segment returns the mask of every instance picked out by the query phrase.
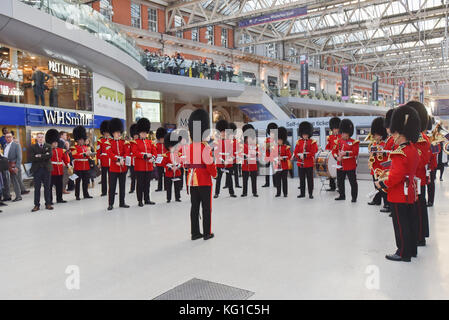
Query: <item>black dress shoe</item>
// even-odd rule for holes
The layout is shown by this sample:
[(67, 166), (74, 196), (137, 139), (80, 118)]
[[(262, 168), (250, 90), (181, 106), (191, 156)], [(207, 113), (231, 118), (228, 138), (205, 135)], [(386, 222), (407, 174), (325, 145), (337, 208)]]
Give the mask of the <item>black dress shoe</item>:
[(202, 238), (203, 238), (203, 234), (199, 233), (200, 234), (193, 235), (191, 236), (191, 240), (196, 240)]
[(372, 202), (368, 202), (368, 205), (373, 205), (378, 206), (382, 204), (374, 201), (370, 201)]
[(84, 199), (88, 199), (93, 198), (92, 196), (88, 195), (89, 196), (85, 196)]
[(345, 197), (344, 197), (338, 196), (340, 197), (338, 197), (334, 199), (338, 201), (345, 200)]
[(223, 188), (223, 189), (227, 189), (229, 187), (225, 185)]
[(329, 188), (331, 189), (326, 189), (326, 191), (331, 192), (337, 191), (335, 190), (337, 189)]
[(108, 206), (107, 210), (109, 211), (113, 209), (113, 206), (111, 205), (109, 206)]
[(170, 200), (165, 201), (168, 203), (169, 203), (172, 201)]
[(79, 200), (77, 201), (81, 200), (80, 197), (76, 197), (76, 200)]
[(139, 202), (138, 205), (139, 207), (143, 207), (145, 205), (141, 202)]
[(390, 212), (389, 217), (392, 217), (392, 214)]
[(234, 194), (231, 194), (230, 196), (231, 198), (235, 198), (238, 197)]
[(29, 190), (25, 190), (21, 192), (21, 195), (29, 194), (31, 192)]
[(148, 205), (155, 205), (155, 202), (150, 201), (146, 201), (145, 204)]
[(130, 208), (130, 206), (126, 204), (123, 204), (118, 207), (122, 208)]
[(301, 194), (296, 197), (298, 198), (303, 198), (306, 196), (302, 194)]
[(218, 198), (219, 196), (220, 195), (216, 194), (215, 193), (214, 198)]
[(242, 186), (238, 185), (237, 184), (236, 188), (242, 188)]
[(433, 203), (429, 203), (431, 202), (427, 203), (427, 207), (433, 207)]
[(253, 197), (259, 197), (258, 194), (253, 194)]
[(0, 206), (7, 206), (7, 204), (3, 203), (5, 202), (0, 201)]
[(67, 203), (67, 201), (65, 200), (61, 200), (57, 201), (57, 203)]
[(156, 189), (155, 192), (160, 192), (164, 190), (161, 189)]
[(107, 193), (103, 193), (102, 192), (101, 197), (106, 196), (107, 196)]
[(275, 196), (276, 198), (282, 196), (280, 194), (276, 194)]
[(241, 197), (246, 197), (248, 195), (246, 194), (242, 194)]
[(130, 194), (134, 193), (134, 190), (130, 190), (129, 193)]
[(392, 211), (391, 210), (390, 208), (384, 208), (380, 209), (380, 212), (384, 213), (388, 213)]
[(284, 197), (285, 198), (289, 195), (285, 194)]
[(22, 198), (15, 198), (15, 199), (11, 201), (13, 202), (17, 202), (22, 200)]
[(357, 199), (352, 199), (351, 201), (352, 203), (356, 203), (357, 201)]
[(13, 199), (10, 197), (8, 198), (4, 198), (3, 201), (10, 201)]
[(270, 185), (266, 185), (266, 184), (262, 186), (263, 188), (270, 187)]
[(386, 259), (392, 261), (401, 262), (399, 261), (410, 262), (411, 260), (411, 258), (403, 258), (399, 255), (395, 253), (396, 254), (390, 254), (385, 256)]
[(309, 199), (314, 199), (313, 195), (309, 195)]
[(181, 199), (177, 199), (174, 201), (178, 202), (182, 202)]
[(212, 233), (210, 234), (205, 235), (204, 234), (203, 239), (206, 240), (210, 239), (214, 237), (214, 234)]
[(421, 240), (423, 241), (418, 241), (417, 244), (418, 247), (422, 247), (426, 246), (426, 240)]

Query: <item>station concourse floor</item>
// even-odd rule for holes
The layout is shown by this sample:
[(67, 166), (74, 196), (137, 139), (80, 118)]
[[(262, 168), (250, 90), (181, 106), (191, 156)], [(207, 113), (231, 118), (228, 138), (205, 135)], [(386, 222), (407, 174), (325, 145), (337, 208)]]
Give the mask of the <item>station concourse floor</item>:
[[(346, 187), (347, 201), (335, 202), (336, 193), (319, 191), (321, 183), (315, 178), (315, 199), (298, 199), (298, 179), (289, 179), (289, 198), (274, 198), (275, 188), (261, 188), (265, 177), (258, 177), (259, 198), (240, 198), (241, 189), (236, 189), (238, 198), (229, 198), (228, 190), (222, 190), (219, 198), (213, 200), (212, 228), (216, 238), (209, 240), (190, 241), (190, 199), (183, 189), (181, 203), (165, 201), (165, 192), (154, 192), (155, 182), (151, 181), (151, 196), (157, 205), (138, 208), (135, 194), (127, 194), (126, 199), (131, 208), (106, 211), (107, 197), (99, 197), (99, 186), (89, 190), (94, 199), (75, 201), (73, 192), (65, 197), (68, 203), (55, 205), (54, 211), (42, 210), (31, 214), (33, 191), (17, 203), (9, 202), (0, 215), (0, 299), (151, 299), (193, 278), (207, 280), (255, 292), (251, 299), (449, 299), (449, 176), (445, 174), (443, 182), (436, 180), (436, 197), (434, 207), (429, 209), (430, 232), (427, 247), (419, 249), (418, 257), (410, 263), (386, 261), (384, 255), (395, 251), (392, 221), (386, 213), (379, 213), (379, 207), (368, 206), (367, 194), (373, 190), (372, 182), (359, 180), (359, 198), (357, 203), (350, 202), (348, 181)], [(79, 272), (79, 290), (67, 290), (66, 281), (70, 275), (73, 265)]]

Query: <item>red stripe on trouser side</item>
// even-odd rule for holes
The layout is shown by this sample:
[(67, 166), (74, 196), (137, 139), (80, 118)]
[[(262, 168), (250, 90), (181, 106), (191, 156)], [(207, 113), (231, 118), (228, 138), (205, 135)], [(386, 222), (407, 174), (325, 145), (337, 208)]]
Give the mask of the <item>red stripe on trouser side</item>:
[(210, 234), (212, 234), (211, 228), (212, 222), (212, 198), (213, 200), (212, 195), (213, 188), (211, 185), (210, 200)]
[(404, 240), (402, 234), (402, 230), (399, 219), (399, 213), (397, 204), (395, 204), (396, 212), (396, 216), (399, 229), (400, 236), (401, 242), (400, 254), (401, 258), (403, 256)]

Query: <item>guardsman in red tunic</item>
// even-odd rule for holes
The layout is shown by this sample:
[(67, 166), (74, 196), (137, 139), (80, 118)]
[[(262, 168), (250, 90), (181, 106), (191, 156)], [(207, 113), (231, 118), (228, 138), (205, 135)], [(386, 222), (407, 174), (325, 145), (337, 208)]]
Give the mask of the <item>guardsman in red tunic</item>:
[(351, 120), (347, 119), (342, 119), (339, 130), (341, 134), (341, 138), (338, 140), (337, 145), (333, 152), (334, 156), (337, 160), (339, 167), (337, 170), (337, 180), (339, 196), (334, 200), (345, 200), (345, 178), (347, 176), (351, 186), (351, 194), (352, 198), (351, 202), (356, 202), (358, 194), (358, 185), (356, 176), (357, 160), (359, 152), (359, 141), (351, 138), (354, 132), (354, 126)]
[(420, 160), (419, 161), (416, 175), (420, 180), (419, 198), (416, 204), (416, 208), (418, 213), (419, 222), (418, 227), (418, 246), (425, 246), (426, 242), (425, 238), (429, 236), (429, 229), (428, 214), (426, 196), (426, 185), (428, 184), (429, 176), (429, 166), (431, 158), (430, 142), (425, 132), (427, 129), (427, 125), (429, 118), (427, 110), (425, 106), (419, 102), (415, 101), (411, 101), (406, 104), (416, 110), (420, 119), (420, 128), (421, 132), (415, 146), (418, 150)]
[(242, 197), (246, 197), (248, 189), (248, 179), (251, 178), (252, 192), (254, 197), (258, 197), (257, 190), (257, 173), (258, 169), (257, 160), (258, 154), (259, 152), (256, 139), (256, 134), (255, 130), (253, 126), (249, 124), (245, 124), (242, 129), (244, 137), (244, 141), (242, 153), (243, 161), (242, 165), (243, 185), (243, 190)]
[(157, 152), (156, 145), (148, 137), (151, 125), (150, 121), (146, 118), (140, 118), (136, 125), (135, 130), (138, 135), (138, 138), (130, 142), (132, 155), (134, 160), (134, 170), (137, 182), (137, 198), (139, 207), (143, 207), (144, 203), (148, 205), (152, 205), (156, 204), (150, 200), (150, 182), (152, 173), (154, 169), (154, 162), (157, 156)]
[(109, 129), (109, 120), (104, 120), (100, 126), (100, 131), (102, 136), (97, 142), (97, 148), (96, 146), (97, 154), (97, 158), (101, 167), (101, 196), (106, 196), (107, 194), (108, 181), (109, 171), (109, 158), (106, 151), (106, 146), (108, 146), (104, 143), (111, 140)]
[[(325, 149), (326, 150), (332, 153), (336, 147), (338, 140), (342, 137), (339, 133), (339, 128), (341, 120), (337, 117), (334, 117), (329, 120), (329, 127), (331, 132), (327, 138), (327, 143)], [(335, 178), (330, 177), (329, 180), (329, 189), (326, 189), (326, 191), (335, 191), (336, 187)]]
[[(431, 159), (429, 165), (430, 172), (429, 183), (427, 190), (428, 194), (427, 205), (428, 207), (432, 207), (434, 202), (435, 192), (435, 186), (436, 172), (438, 168), (438, 155), (441, 151), (441, 146), (439, 141), (435, 141), (435, 139), (432, 135), (428, 135), (429, 140), (431, 143)], [(428, 125), (428, 131), (431, 131), (434, 122), (434, 118), (432, 117)]]
[(410, 262), (412, 257), (417, 257), (416, 226), (417, 220), (414, 206), (418, 192), (416, 182), (415, 175), (419, 160), (418, 150), (415, 147), (414, 143), (418, 140), (420, 124), (420, 119), (414, 110), (408, 106), (403, 106), (396, 108), (391, 119), (391, 132), (394, 137), (397, 148), (390, 153), (391, 165), (386, 178), (376, 182), (376, 187), (386, 190), (392, 210), (393, 223), (397, 248), (396, 252), (393, 254), (386, 255), (386, 259), (394, 261), (401, 261)]
[(297, 198), (301, 198), (305, 197), (305, 189), (306, 179), (307, 177), (308, 190), (310, 199), (313, 199), (313, 171), (315, 155), (318, 151), (318, 147), (316, 141), (311, 138), (313, 134), (313, 127), (311, 123), (306, 121), (300, 123), (298, 130), (298, 136), (299, 138), (296, 144), (294, 152), (294, 158), (296, 159), (298, 168), (298, 173), (300, 181), (300, 194)]
[(122, 139), (123, 125), (121, 119), (116, 118), (112, 118), (109, 124), (109, 128), (113, 138), (109, 143), (107, 150), (108, 155), (110, 159), (109, 201), (108, 211), (113, 209), (115, 197), (117, 182), (119, 182), (119, 207), (124, 208), (129, 208), (129, 205), (125, 204), (125, 189), (127, 169), (126, 163), (127, 161), (127, 157), (129, 158), (128, 162), (130, 162), (130, 150), (129, 143)]
[[(275, 143), (275, 137), (278, 126), (277, 124), (272, 122), (268, 124), (266, 131), (267, 136), (265, 140), (265, 160), (266, 164), (265, 165), (266, 169), (265, 180), (265, 184), (261, 187), (269, 187), (270, 185), (270, 167), (272, 167), (272, 162), (270, 162), (271, 156), (270, 158), (270, 153)], [(273, 176), (273, 186), (275, 181), (274, 180), (274, 173)]]
[(165, 186), (165, 177), (164, 166), (162, 163), (163, 157), (162, 157), (167, 151), (164, 145), (164, 138), (167, 132), (166, 128), (161, 127), (157, 129), (156, 133), (157, 145), (156, 143), (157, 152), (157, 156), (156, 165), (158, 173), (158, 186), (156, 190), (154, 191), (158, 192), (163, 190), (163, 186)]
[[(240, 148), (240, 144), (238, 140), (236, 138), (237, 131), (237, 127), (235, 123), (229, 123), (229, 129), (233, 131), (229, 134), (229, 139), (232, 140), (233, 146), (233, 160), (232, 173), (234, 177), (235, 184), (235, 188), (241, 188), (240, 184), (239, 183), (239, 173), (240, 173), (238, 161), (238, 156)], [(225, 188), (227, 188), (228, 187), (226, 183)]]
[(130, 138), (129, 143), (131, 162), (131, 166), (129, 166), (131, 182), (129, 194), (134, 193), (134, 192), (136, 188), (136, 180), (137, 180), (134, 168), (135, 168), (135, 158), (132, 151), (132, 147), (135, 143), (138, 138), (139, 140), (139, 135), (136, 129), (138, 124), (134, 123), (130, 125), (129, 132)]
[[(192, 142), (188, 147), (186, 151), (186, 162), (185, 166), (188, 171), (186, 183), (187, 191), (191, 196), (191, 209), (190, 213), (191, 223), (191, 240), (202, 239), (207, 240), (214, 237), (211, 228), (212, 194), (212, 178), (217, 177), (217, 169), (213, 159), (212, 150), (206, 142), (208, 138), (203, 135), (210, 128), (209, 123), (209, 115), (204, 109), (198, 109), (191, 113), (189, 120), (189, 129)], [(203, 234), (201, 234), (199, 224), (199, 217), (200, 205), (202, 208), (202, 214)]]
[(275, 185), (277, 189), (276, 197), (281, 197), (281, 189), (282, 189), (284, 197), (287, 197), (288, 193), (288, 185), (287, 180), (289, 168), (289, 162), (291, 158), (291, 152), (290, 147), (287, 142), (288, 133), (286, 127), (278, 127), (278, 140), (277, 144), (275, 144), (270, 152), (270, 156), (272, 160), (275, 173)]
[(172, 194), (172, 184), (175, 192), (175, 201), (181, 202), (181, 194), (180, 194), (182, 182), (182, 174), (181, 169), (183, 165), (181, 158), (182, 154), (180, 151), (180, 138), (179, 141), (174, 133), (172, 137), (168, 132), (164, 138), (164, 143), (165, 147), (168, 151), (163, 155), (163, 164), (165, 168), (165, 178), (166, 184), (165, 186), (167, 198), (167, 203), (171, 202)]
[[(385, 152), (385, 147), (386, 143), (385, 140), (388, 136), (387, 131), (384, 125), (384, 118), (380, 117), (374, 119), (371, 125), (370, 136), (371, 134), (372, 139), (368, 147), (369, 153), (370, 155), (368, 165), (372, 176), (373, 182), (377, 181), (379, 177), (386, 169), (381, 165), (387, 161), (388, 161), (388, 156)], [(390, 210), (385, 207), (388, 206), (387, 194), (380, 189), (376, 188), (378, 192), (375, 195), (371, 202), (368, 202), (369, 205), (373, 205), (380, 206), (383, 198), (384, 203), (384, 208), (379, 211), (384, 212), (390, 212)]]
[(85, 141), (87, 137), (86, 129), (82, 126), (78, 126), (73, 129), (73, 135), (76, 145), (71, 147), (71, 153), (73, 158), (74, 168), (74, 173), (78, 176), (75, 182), (75, 194), (76, 200), (80, 200), (80, 186), (82, 182), (83, 195), (84, 199), (93, 198), (88, 194), (89, 176), (89, 169), (90, 171), (89, 158), (93, 155), (89, 147), (85, 145)]
[[(52, 146), (52, 154), (51, 161), (52, 165), (51, 180), (50, 189), (52, 189), (54, 185), (56, 189), (56, 197), (57, 203), (65, 203), (66, 201), (62, 199), (63, 189), (63, 182), (64, 166), (68, 166), (70, 162), (69, 156), (62, 148), (58, 148), (59, 136), (59, 132), (55, 129), (49, 129), (46, 133), (45, 138), (46, 142)], [(51, 191), (50, 194), (51, 204), (53, 204), (53, 194)]]
[(232, 177), (232, 171), (234, 159), (234, 146), (232, 140), (228, 139), (226, 130), (229, 130), (229, 123), (225, 120), (219, 120), (216, 124), (216, 128), (220, 134), (220, 138), (216, 140), (216, 143), (214, 149), (216, 166), (218, 171), (218, 174), (216, 179), (215, 192), (214, 198), (218, 198), (220, 192), (221, 186), (221, 180), (223, 173), (226, 173), (226, 183), (225, 183), (228, 187), (230, 197), (236, 197), (233, 186)]

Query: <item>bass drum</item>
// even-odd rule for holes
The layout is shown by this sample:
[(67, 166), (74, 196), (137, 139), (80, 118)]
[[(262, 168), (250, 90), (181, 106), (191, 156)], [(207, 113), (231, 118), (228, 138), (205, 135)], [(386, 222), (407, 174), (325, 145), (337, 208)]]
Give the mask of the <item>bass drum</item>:
[(337, 174), (337, 162), (333, 156), (332, 155), (330, 151), (321, 151), (317, 153), (315, 160), (315, 167), (317, 175), (320, 176), (332, 178), (336, 178)]

